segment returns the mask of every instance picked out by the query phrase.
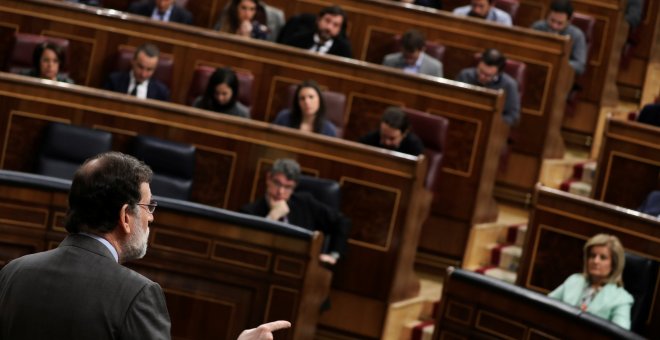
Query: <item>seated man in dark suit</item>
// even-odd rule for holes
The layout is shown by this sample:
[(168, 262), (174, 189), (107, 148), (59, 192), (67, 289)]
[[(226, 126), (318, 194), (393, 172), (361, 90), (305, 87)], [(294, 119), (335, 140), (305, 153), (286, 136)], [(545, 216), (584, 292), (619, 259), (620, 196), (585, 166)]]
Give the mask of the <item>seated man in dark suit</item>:
[[(13, 340), (32, 339), (170, 339), (170, 320), (163, 291), (157, 283), (126, 267), (121, 263), (142, 258), (147, 252), (149, 230), (157, 204), (153, 201), (149, 183), (153, 174), (149, 167), (133, 157), (116, 152), (108, 152), (87, 160), (76, 172), (70, 189), (66, 228), (69, 234), (56, 249), (24, 256), (10, 262), (0, 270), (0, 338)], [(287, 321), (276, 321), (242, 332), (238, 340), (273, 339), (272, 331), (291, 326)]]
[(158, 64), (159, 52), (158, 47), (147, 42), (136, 49), (131, 65), (131, 70), (112, 73), (104, 84), (104, 88), (111, 91), (129, 94), (143, 99), (147, 98), (168, 101), (170, 97), (170, 92), (167, 86), (157, 80), (151, 78)]
[(402, 51), (386, 55), (383, 61), (383, 65), (402, 69), (404, 72), (418, 74), (425, 74), (439, 77), (443, 77), (443, 68), (442, 63), (438, 60), (425, 53), (426, 43), (425, 39), (422, 33), (414, 29), (410, 29), (403, 34), (401, 41)]
[(349, 40), (344, 35), (344, 29), (347, 20), (345, 12), (338, 6), (331, 6), (321, 10), (313, 28), (300, 26), (296, 29), (283, 29), (283, 35), (277, 40), (283, 44), (306, 49), (323, 54), (328, 54), (352, 58), (352, 52)]
[(293, 192), (302, 174), (298, 163), (291, 159), (278, 159), (273, 165), (266, 178), (266, 194), (257, 200), (242, 207), (241, 212), (253, 215), (265, 217), (272, 220), (277, 220), (311, 230), (321, 230), (326, 237), (330, 237), (330, 244), (327, 253), (320, 254), (320, 261), (329, 264), (334, 265), (345, 250), (351, 221), (341, 213), (320, 202), (308, 193)]
[(520, 118), (520, 98), (517, 81), (503, 71), (506, 64), (506, 58), (500, 51), (491, 48), (485, 50), (477, 66), (461, 70), (456, 79), (458, 81), (491, 89), (502, 89), (505, 93), (505, 103), (503, 113), (503, 118), (506, 124), (510, 126), (516, 125)]
[(131, 13), (149, 17), (152, 19), (167, 22), (173, 22), (192, 25), (193, 18), (191, 13), (187, 10), (179, 5), (175, 4), (174, 0), (141, 0), (143, 1), (132, 2), (127, 11)]
[(385, 111), (381, 118), (381, 122), (379, 130), (375, 130), (360, 138), (359, 142), (365, 144), (378, 147), (385, 148), (395, 151), (412, 155), (417, 156), (424, 152), (424, 146), (419, 137), (410, 131), (409, 124), (406, 114), (399, 107), (388, 107)]

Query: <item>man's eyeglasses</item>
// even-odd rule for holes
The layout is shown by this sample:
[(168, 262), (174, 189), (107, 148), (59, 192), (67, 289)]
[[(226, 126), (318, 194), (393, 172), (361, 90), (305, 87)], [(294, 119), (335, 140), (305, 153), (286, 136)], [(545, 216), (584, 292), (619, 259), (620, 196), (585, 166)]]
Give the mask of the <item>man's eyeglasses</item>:
[(138, 207), (139, 206), (145, 207), (148, 212), (152, 214), (153, 214), (157, 206), (158, 205), (156, 201), (151, 201), (151, 202), (147, 204), (143, 203), (137, 203)]
[(271, 178), (269, 178), (270, 182), (277, 188), (281, 188), (286, 191), (291, 191), (295, 189), (295, 185), (286, 185), (275, 179)]

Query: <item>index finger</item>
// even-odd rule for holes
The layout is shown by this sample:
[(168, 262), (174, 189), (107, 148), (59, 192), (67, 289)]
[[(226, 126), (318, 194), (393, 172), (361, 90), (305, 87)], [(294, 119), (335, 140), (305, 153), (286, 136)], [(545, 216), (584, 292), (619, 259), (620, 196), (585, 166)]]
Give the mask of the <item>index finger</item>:
[(271, 332), (276, 331), (282, 329), (291, 327), (291, 323), (288, 321), (283, 320), (280, 320), (271, 322), (263, 324), (258, 328), (264, 328), (268, 331)]

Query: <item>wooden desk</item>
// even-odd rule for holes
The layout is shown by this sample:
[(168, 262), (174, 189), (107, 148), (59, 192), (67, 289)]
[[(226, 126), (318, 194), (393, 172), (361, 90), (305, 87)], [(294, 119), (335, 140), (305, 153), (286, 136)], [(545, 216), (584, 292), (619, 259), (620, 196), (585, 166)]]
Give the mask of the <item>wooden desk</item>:
[[(293, 327), (276, 336), (283, 339), (313, 339), (321, 305), (330, 289), (331, 272), (320, 266), (318, 259), (323, 237), (320, 233), (203, 205), (157, 197), (159, 208), (149, 237), (149, 250), (144, 259), (126, 264), (161, 285), (164, 291), (172, 324), (172, 337), (183, 339), (235, 339), (243, 329), (252, 328), (263, 322), (281, 319), (291, 320)], [(68, 183), (48, 177), (0, 170), (0, 216), (3, 241), (0, 245), (0, 256), (3, 263), (24, 254), (48, 250), (55, 247), (65, 237), (64, 220), (67, 207)]]
[(435, 325), (433, 339), (462, 338), (546, 339), (572, 338), (577, 339), (644, 339), (639, 336), (601, 319), (538, 293), (477, 273), (457, 269), (451, 271), (444, 282), (441, 303)]
[(113, 133), (113, 150), (127, 151), (134, 135), (143, 134), (195, 145), (197, 149), (192, 201), (233, 210), (261, 195), (265, 189), (264, 175), (275, 159), (285, 157), (297, 159), (305, 173), (338, 181), (342, 191), (342, 211), (353, 220), (347, 253), (338, 266), (333, 280), (332, 309), (322, 317), (329, 318), (336, 314), (345, 315), (337, 323), (325, 322), (334, 328), (376, 338), (380, 337), (389, 304), (417, 295), (419, 284), (412, 268), (421, 225), (429, 210), (430, 194), (423, 189), (426, 167), (426, 159), (396, 154), (339, 139), (305, 133), (260, 122), (210, 113), (196, 109), (78, 86), (0, 73), (0, 130), (2, 134), (0, 145), (0, 168), (19, 171), (30, 171), (34, 163), (43, 129), (50, 122), (61, 122), (104, 130)]
[[(301, 13), (318, 13), (321, 8), (334, 4), (340, 5), (348, 14), (348, 32), (356, 58), (378, 64), (382, 63), (383, 49), (391, 43), (393, 34), (401, 34), (410, 28), (417, 28), (430, 40), (444, 45), (446, 49), (443, 62), (445, 78), (454, 79), (462, 68), (474, 66), (474, 53), (482, 52), (485, 47), (497, 48), (510, 58), (527, 63), (527, 82), (522, 104), (520, 125), (514, 129), (515, 140), (512, 145), (507, 172), (497, 173), (498, 197), (517, 200), (529, 200), (538, 177), (543, 158), (563, 157), (563, 143), (560, 132), (566, 97), (571, 85), (572, 70), (569, 65), (570, 45), (567, 38), (523, 28), (510, 28), (480, 20), (457, 17), (445, 11), (438, 11), (387, 0), (300, 0), (292, 1), (276, 0), (268, 3), (283, 9), (288, 17)], [(435, 108), (428, 106), (420, 109), (434, 112)]]
[[(660, 262), (660, 221), (649, 216), (628, 209), (544, 187), (539, 187), (527, 232), (523, 255), (518, 272), (517, 284), (539, 292), (546, 293), (560, 285), (569, 275), (582, 270), (583, 255), (582, 250), (585, 241), (597, 233), (615, 234), (621, 241), (627, 251)], [(648, 332), (644, 335), (650, 338), (658, 338), (660, 334), (660, 315), (657, 311), (660, 306), (660, 300), (656, 299), (660, 291), (660, 282), (657, 282), (653, 293), (654, 299), (649, 317), (646, 324)]]
[[(336, 1), (318, 0), (269, 0), (268, 4), (283, 9), (288, 17), (301, 13), (317, 13), (323, 7), (338, 3), (348, 14), (348, 30), (355, 58), (378, 64), (382, 63), (383, 49), (391, 42), (393, 34), (401, 34), (412, 26), (423, 32), (428, 40), (440, 43), (447, 47), (443, 62), (445, 77), (453, 80), (462, 68), (473, 66), (474, 60), (473, 55), (487, 46), (499, 48), (510, 58), (527, 63), (527, 85), (522, 104), (521, 123), (515, 130), (515, 141), (511, 146), (512, 150), (507, 171), (498, 174), (498, 195), (504, 198), (529, 201), (544, 158), (563, 157), (563, 143), (560, 133), (561, 122), (564, 110), (565, 99), (572, 84), (572, 72), (568, 63), (570, 45), (566, 38), (519, 28), (507, 28), (482, 21), (455, 17), (449, 13), (386, 0), (340, 0)], [(202, 27), (211, 27), (228, 0), (190, 1), (187, 6), (195, 15)], [(126, 8), (125, 0), (113, 0), (105, 5), (122, 10)], [(428, 104), (418, 108), (435, 114), (438, 110)]]
[[(406, 75), (399, 71), (359, 61), (329, 56), (320, 56), (298, 49), (175, 24), (163, 24), (143, 18), (110, 11), (95, 11), (66, 3), (43, 1), (5, 1), (0, 4), (0, 17), (5, 37), (17, 30), (67, 38), (71, 41), (73, 51), (82, 57), (77, 59), (78, 74), (83, 84), (99, 87), (114, 63), (116, 49), (122, 45), (136, 46), (145, 41), (155, 41), (163, 52), (174, 56), (173, 90), (175, 103), (183, 103), (191, 81), (193, 65), (231, 65), (238, 68), (251, 70), (255, 77), (253, 94), (255, 98), (252, 115), (255, 120), (270, 121), (282, 106), (288, 86), (306, 79), (316, 79), (322, 86), (347, 95), (345, 138), (353, 140), (378, 126), (382, 111), (389, 105), (399, 105), (427, 111), (449, 118), (450, 125), (439, 188), (440, 195), (433, 209), (434, 221), (425, 228), (423, 239), (429, 241), (428, 252), (441, 257), (440, 261), (455, 263), (462, 259), (470, 229), (474, 223), (493, 221), (497, 213), (493, 197), (493, 189), (500, 151), (505, 140), (506, 128), (501, 119), (502, 93), (462, 84), (440, 78)], [(466, 197), (458, 203), (453, 197)]]
[(660, 128), (651, 125), (630, 121), (614, 119), (608, 119), (603, 142), (598, 161), (596, 179), (594, 186), (593, 197), (598, 200), (631, 209), (637, 209), (644, 200), (650, 191), (660, 189)]
[[(596, 21), (593, 32), (591, 46), (585, 73), (577, 78), (579, 85), (583, 88), (578, 97), (578, 102), (574, 115), (565, 115), (563, 121), (564, 137), (567, 143), (577, 144), (598, 147), (594, 139), (598, 140), (605, 116), (604, 108), (614, 108), (618, 103), (618, 94), (616, 86), (616, 78), (619, 71), (619, 63), (622, 48), (627, 36), (627, 26), (624, 22), (625, 0), (602, 0), (598, 1), (582, 0), (572, 0), (575, 13), (581, 13), (593, 16)], [(546, 18), (552, 0), (521, 0), (515, 24), (521, 27), (530, 27), (535, 21)], [(450, 10), (467, 2), (460, 0), (448, 0), (445, 9)]]
[[(658, 52), (655, 52), (656, 56), (652, 54), (659, 49), (658, 45), (660, 40), (660, 2), (656, 1), (644, 1), (645, 11), (643, 12), (642, 21), (633, 34), (632, 40), (634, 43), (630, 45), (631, 49), (628, 56), (629, 60), (622, 60), (619, 70), (617, 81), (620, 98), (629, 101), (637, 102), (642, 105), (653, 102), (655, 98), (659, 93), (659, 88), (660, 80), (655, 77), (658, 67)], [(621, 59), (625, 59), (623, 55)]]

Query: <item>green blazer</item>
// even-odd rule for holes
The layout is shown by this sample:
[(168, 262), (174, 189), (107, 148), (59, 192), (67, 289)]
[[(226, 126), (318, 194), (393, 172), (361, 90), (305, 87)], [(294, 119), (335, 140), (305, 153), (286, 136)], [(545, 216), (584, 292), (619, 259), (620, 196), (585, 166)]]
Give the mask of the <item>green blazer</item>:
[[(590, 313), (610, 321), (624, 328), (629, 330), (631, 325), (630, 314), (631, 309), (634, 299), (623, 287), (619, 287), (615, 284), (610, 283), (604, 286), (597, 294), (588, 306), (586, 311)], [(563, 301), (562, 302), (578, 307), (582, 293), (589, 283), (582, 274), (577, 273), (568, 277), (565, 282), (547, 296)]]

